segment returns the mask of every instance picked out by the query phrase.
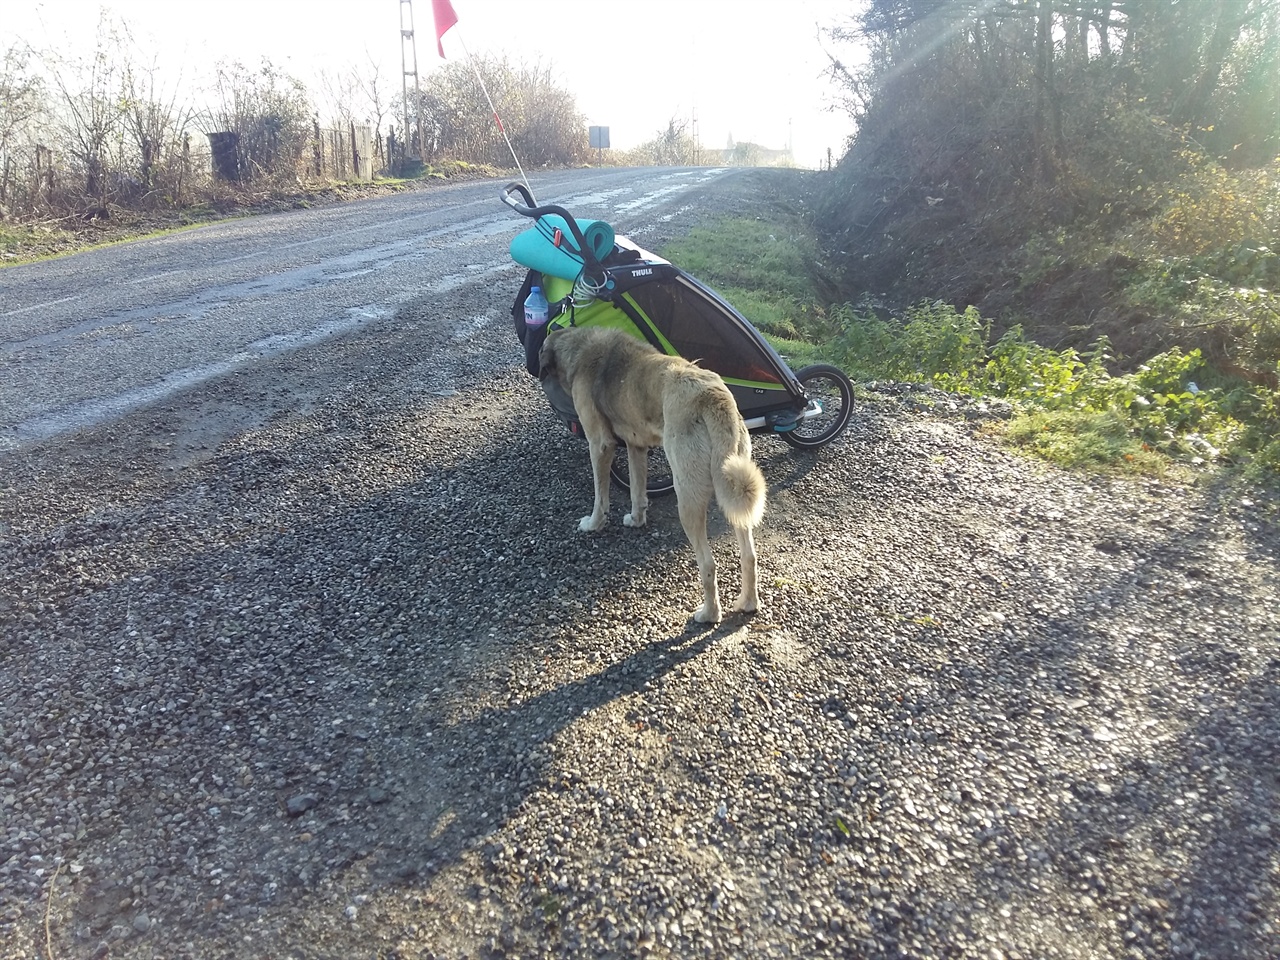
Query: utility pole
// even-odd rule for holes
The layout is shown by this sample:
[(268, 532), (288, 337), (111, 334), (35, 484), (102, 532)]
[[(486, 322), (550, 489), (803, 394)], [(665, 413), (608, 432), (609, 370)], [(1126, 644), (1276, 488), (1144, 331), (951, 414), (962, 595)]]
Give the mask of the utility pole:
[(421, 106), (412, 5), (412, 0), (400, 0), (400, 10), (402, 53), (402, 93), (404, 109), (404, 127), (401, 139), (407, 149), (409, 145), (409, 131), (413, 129), (413, 159), (421, 163), (423, 154), (422, 131), (422, 117), (416, 116), (418, 122), (415, 129), (410, 127), (409, 116), (408, 77), (413, 77), (415, 116)]
[(701, 166), (701, 152), (699, 138), (697, 109), (695, 104), (692, 110), (691, 118), (693, 155), (693, 166)]

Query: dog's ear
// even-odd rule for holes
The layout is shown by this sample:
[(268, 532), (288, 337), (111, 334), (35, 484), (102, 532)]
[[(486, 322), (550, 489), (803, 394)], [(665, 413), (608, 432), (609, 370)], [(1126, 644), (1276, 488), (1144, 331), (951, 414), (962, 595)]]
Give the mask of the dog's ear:
[(544, 380), (549, 377), (558, 377), (558, 370), (556, 364), (556, 342), (558, 338), (558, 331), (553, 331), (545, 339), (539, 351), (539, 381)]

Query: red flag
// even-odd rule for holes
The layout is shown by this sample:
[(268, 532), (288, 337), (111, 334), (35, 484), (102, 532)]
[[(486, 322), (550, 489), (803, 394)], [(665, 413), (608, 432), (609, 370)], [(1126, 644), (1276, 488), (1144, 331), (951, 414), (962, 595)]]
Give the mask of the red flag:
[(442, 42), (443, 35), (457, 23), (458, 19), (450, 0), (432, 0), (433, 13), (436, 31), (439, 54), (441, 58), (445, 58)]

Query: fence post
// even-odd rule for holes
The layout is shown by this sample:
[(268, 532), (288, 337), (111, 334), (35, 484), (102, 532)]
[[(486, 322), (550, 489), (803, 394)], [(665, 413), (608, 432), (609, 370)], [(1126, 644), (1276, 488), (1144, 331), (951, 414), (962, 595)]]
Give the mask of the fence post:
[(175, 198), (176, 203), (180, 206), (185, 205), (185, 195), (184, 188), (190, 178), (190, 134), (184, 131), (182, 141), (182, 156)]
[(54, 174), (52, 158), (52, 150), (42, 144), (36, 144), (35, 173), (35, 198), (37, 202), (43, 199), (46, 204), (52, 205), (54, 193)]
[(323, 160), (320, 128), (318, 118), (313, 118), (313, 131), (314, 135), (313, 144), (313, 153), (315, 174), (318, 179), (323, 177)]
[(353, 121), (349, 121), (350, 134), (351, 138), (351, 146), (353, 169), (353, 179), (357, 180), (361, 179), (361, 172), (359, 148), (356, 139), (356, 133)]
[(242, 182), (247, 172), (246, 165), (241, 161), (240, 134), (235, 131), (217, 131), (208, 133), (214, 173), (219, 179), (230, 182)]

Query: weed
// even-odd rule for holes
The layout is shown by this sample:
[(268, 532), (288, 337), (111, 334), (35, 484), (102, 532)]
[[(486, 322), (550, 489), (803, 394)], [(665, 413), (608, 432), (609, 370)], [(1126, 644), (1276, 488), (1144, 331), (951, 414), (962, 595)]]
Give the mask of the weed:
[[(790, 251), (760, 222), (731, 220), (697, 231), (667, 254), (710, 283), (731, 281), (720, 291), (763, 331), (782, 355), (795, 365), (826, 361), (839, 365), (855, 378), (923, 382), (960, 395), (1007, 399), (1018, 412), (1001, 433), (1009, 444), (1062, 466), (1161, 474), (1176, 462), (1197, 466), (1216, 461), (1246, 463), (1251, 477), (1280, 472), (1280, 391), (1215, 374), (1199, 348), (1171, 347), (1130, 373), (1112, 374), (1111, 343), (1103, 336), (1084, 351), (1050, 349), (1027, 338), (1022, 327), (1014, 326), (992, 344), (990, 325), (973, 306), (961, 310), (940, 301), (917, 303), (897, 319), (850, 303), (824, 309), (801, 264), (813, 248), (808, 240), (794, 240)], [(1192, 317), (1194, 305), (1233, 325), (1235, 343), (1251, 343), (1253, 357), (1280, 356), (1280, 321), (1276, 298), (1263, 288), (1228, 287), (1224, 279), (1207, 279), (1208, 259), (1147, 261), (1131, 293), (1145, 285), (1143, 300)], [(1280, 263), (1266, 246), (1255, 245), (1241, 263), (1219, 263), (1214, 269), (1236, 281), (1261, 278), (1270, 282)]]
[(1162, 473), (1167, 460), (1134, 437), (1129, 424), (1117, 411), (1052, 410), (1032, 409), (1018, 415), (1005, 426), (1004, 437), (1013, 446), (1064, 467), (1073, 468), (1087, 467), (1116, 469), (1122, 472)]

